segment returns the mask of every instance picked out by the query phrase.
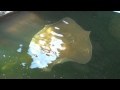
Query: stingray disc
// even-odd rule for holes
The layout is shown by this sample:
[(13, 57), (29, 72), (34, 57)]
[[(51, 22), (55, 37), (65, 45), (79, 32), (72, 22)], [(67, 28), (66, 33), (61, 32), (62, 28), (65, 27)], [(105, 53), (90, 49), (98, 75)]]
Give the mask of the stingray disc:
[(28, 51), (28, 54), (32, 57), (33, 61), (31, 64), (30, 68), (39, 68), (43, 69), (46, 68), (50, 69), (55, 65), (59, 63), (68, 62), (66, 61), (71, 61), (76, 62), (81, 64), (85, 64), (90, 61), (92, 54), (92, 46), (89, 38), (90, 32), (91, 31), (86, 31), (81, 28), (75, 21), (70, 18), (67, 17), (53, 24), (48, 25), (44, 25), (46, 26), (36, 34), (35, 34), (30, 43)]

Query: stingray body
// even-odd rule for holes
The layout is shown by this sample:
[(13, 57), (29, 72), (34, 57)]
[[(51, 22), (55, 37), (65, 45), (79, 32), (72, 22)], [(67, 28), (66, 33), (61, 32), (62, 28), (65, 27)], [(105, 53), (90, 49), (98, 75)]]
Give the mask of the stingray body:
[(57, 64), (65, 62), (70, 61), (76, 62), (81, 64), (85, 64), (90, 61), (92, 54), (92, 45), (89, 38), (90, 32), (91, 31), (86, 31), (78, 25), (75, 21), (68, 17), (67, 17), (53, 24), (48, 25), (44, 25), (46, 26), (36, 34), (34, 36), (31, 41), (29, 45), (28, 53), (31, 57), (33, 59), (33, 63), (32, 61), (30, 68), (40, 68), (46, 70), (51, 70), (52, 67)]

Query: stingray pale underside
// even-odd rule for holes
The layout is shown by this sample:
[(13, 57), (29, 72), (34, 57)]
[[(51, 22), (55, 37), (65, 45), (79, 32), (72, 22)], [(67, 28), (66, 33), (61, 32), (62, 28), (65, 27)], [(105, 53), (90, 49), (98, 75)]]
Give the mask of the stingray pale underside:
[(90, 61), (92, 54), (92, 45), (90, 41), (89, 34), (90, 36), (90, 31), (86, 31), (75, 22), (75, 21), (68, 17), (67, 17), (55, 23), (49, 25), (45, 25), (45, 27), (36, 34), (35, 34), (30, 43), (28, 51), (28, 54), (32, 57), (33, 61), (31, 64), (30, 68), (39, 68), (43, 69), (48, 68), (45, 70), (51, 70), (52, 67), (57, 64), (62, 63), (69, 61), (71, 61), (76, 62), (81, 64), (85, 64)]

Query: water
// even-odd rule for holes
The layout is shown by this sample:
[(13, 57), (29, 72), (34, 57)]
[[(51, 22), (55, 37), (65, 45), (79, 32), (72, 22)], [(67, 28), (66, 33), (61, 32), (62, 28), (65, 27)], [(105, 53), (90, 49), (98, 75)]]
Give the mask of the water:
[[(119, 21), (116, 22), (114, 19), (117, 14), (119, 17), (119, 14), (115, 12), (107, 12), (93, 11), (86, 12), (82, 11), (80, 12), (74, 11), (68, 12), (70, 11), (62, 12), (63, 11), (56, 12), (52, 11), (50, 12), (44, 11), (46, 12), (40, 11), (42, 12), (18, 12), (2, 18), (0, 20), (0, 78), (5, 78), (3, 79), (12, 78), (16, 78), (23, 79), (28, 78), (32, 79), (35, 78), (44, 79), (42, 78), (57, 79), (55, 78), (62, 79), (66, 78), (75, 79), (88, 79), (93, 78), (93, 79), (97, 78), (98, 79), (119, 78), (120, 78), (120, 45), (119, 38), (115, 38), (115, 34), (113, 35), (110, 30), (112, 25), (115, 24), (119, 23)], [(65, 17), (69, 17), (73, 19), (74, 20), (87, 31), (91, 31), (90, 38), (92, 45), (93, 48), (92, 57), (89, 63), (85, 64), (80, 64), (72, 62), (68, 62), (60, 64), (54, 66), (50, 72), (47, 72), (37, 68), (35, 69), (30, 69), (29, 67), (31, 63), (29, 63), (33, 60), (31, 58), (27, 53), (28, 47), (31, 40), (33, 36), (47, 24), (51, 24), (56, 22), (60, 20)], [(20, 53), (16, 51), (20, 48)]]

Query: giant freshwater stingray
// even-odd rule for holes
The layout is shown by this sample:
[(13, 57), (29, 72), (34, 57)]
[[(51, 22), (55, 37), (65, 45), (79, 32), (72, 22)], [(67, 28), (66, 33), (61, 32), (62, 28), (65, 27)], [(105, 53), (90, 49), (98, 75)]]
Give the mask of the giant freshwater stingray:
[(30, 68), (40, 68), (49, 72), (54, 65), (70, 61), (75, 62), (82, 64), (85, 64), (89, 62), (91, 58), (92, 54), (92, 46), (89, 38), (90, 32), (91, 31), (86, 31), (75, 22), (75, 21), (68, 17), (67, 17), (55, 23), (49, 25), (45, 25), (45, 27), (36, 34), (35, 34), (30, 43), (28, 51), (28, 54), (32, 57), (33, 61), (31, 64)]

